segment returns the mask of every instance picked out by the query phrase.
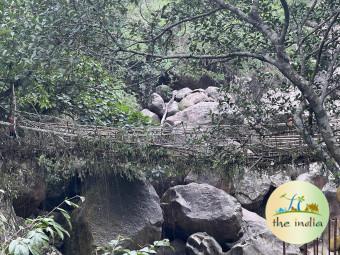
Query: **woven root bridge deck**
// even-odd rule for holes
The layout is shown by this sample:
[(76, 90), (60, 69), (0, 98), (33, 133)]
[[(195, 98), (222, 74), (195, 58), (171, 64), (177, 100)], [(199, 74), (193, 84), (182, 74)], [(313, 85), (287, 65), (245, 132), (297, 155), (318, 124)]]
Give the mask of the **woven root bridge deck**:
[[(106, 141), (111, 143), (140, 144), (162, 147), (183, 154), (188, 154), (193, 155), (202, 154), (209, 155), (212, 151), (212, 147), (227, 151), (229, 149), (233, 154), (236, 150), (242, 150), (244, 157), (251, 160), (263, 159), (272, 160), (276, 158), (289, 157), (307, 155), (311, 153), (306, 145), (296, 130), (289, 128), (284, 124), (277, 124), (273, 125), (264, 132), (259, 134), (245, 125), (227, 125), (216, 127), (208, 126), (204, 126), (193, 128), (183, 126), (175, 127), (146, 127), (124, 128), (112, 128), (100, 126), (84, 125), (79, 125), (65, 121), (61, 122), (40, 122), (21, 118), (17, 125), (19, 135), (18, 139), (10, 138), (8, 130), (11, 123), (4, 122), (0, 122), (0, 147), (1, 151), (10, 150), (14, 151), (21, 150), (43, 151), (68, 150), (74, 150), (76, 146), (79, 146), (79, 141)], [(320, 140), (317, 135), (313, 139)]]

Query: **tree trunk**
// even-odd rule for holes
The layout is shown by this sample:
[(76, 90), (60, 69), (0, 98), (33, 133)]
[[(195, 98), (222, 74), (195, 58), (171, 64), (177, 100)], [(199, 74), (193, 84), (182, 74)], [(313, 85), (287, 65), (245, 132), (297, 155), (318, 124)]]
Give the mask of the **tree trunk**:
[[(282, 73), (286, 77), (299, 89), (308, 102), (311, 110), (315, 115), (316, 120), (319, 131), (326, 145), (327, 150), (329, 154), (336, 162), (339, 167), (340, 164), (340, 148), (336, 141), (336, 138), (330, 124), (328, 115), (325, 109), (322, 101), (318, 95), (313, 91), (311, 86), (308, 81), (307, 81), (293, 70), (290, 64), (284, 61), (277, 61), (276, 66)], [(337, 166), (337, 172), (339, 169)]]

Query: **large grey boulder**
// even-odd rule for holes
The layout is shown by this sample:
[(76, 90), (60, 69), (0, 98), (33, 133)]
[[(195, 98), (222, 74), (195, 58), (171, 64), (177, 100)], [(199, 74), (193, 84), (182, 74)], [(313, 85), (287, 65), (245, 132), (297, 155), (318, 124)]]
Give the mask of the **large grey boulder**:
[(160, 95), (156, 93), (152, 93), (150, 100), (148, 104), (148, 109), (155, 113), (160, 117), (162, 117), (165, 111), (165, 104), (163, 99)]
[(222, 244), (224, 243), (238, 240), (241, 233), (241, 205), (231, 196), (224, 191), (207, 184), (191, 183), (187, 185), (179, 185), (171, 188), (162, 196), (162, 206), (164, 214), (164, 225), (166, 232), (172, 233), (176, 236), (184, 240), (194, 233), (201, 232), (205, 232), (213, 237)]
[(148, 109), (143, 109), (141, 112), (143, 115), (148, 117), (155, 123), (160, 123), (160, 119), (158, 115), (157, 114), (153, 112)]
[(196, 233), (190, 236), (187, 241), (186, 246), (186, 254), (189, 255), (224, 255), (223, 251), (221, 247), (215, 239), (204, 232), (200, 232), (202, 233)]
[(190, 94), (181, 100), (179, 104), (179, 109), (182, 110), (183, 110), (198, 103), (203, 102), (209, 102), (213, 101), (212, 99), (208, 97), (206, 93), (197, 91), (199, 92), (197, 92)]
[[(243, 227), (244, 233), (243, 237), (225, 254), (228, 255), (265, 255), (282, 254), (282, 249), (283, 243), (273, 235), (266, 225), (265, 219), (256, 214), (245, 209), (242, 209), (242, 219), (244, 223)], [(286, 248), (286, 255), (296, 255), (301, 254), (298, 246), (292, 245), (288, 245)]]
[(193, 126), (206, 125), (211, 123), (212, 121), (212, 114), (218, 114), (219, 112), (218, 107), (218, 103), (216, 102), (201, 102), (185, 109), (185, 110), (179, 112), (172, 116), (167, 118), (167, 120), (171, 121), (175, 125), (181, 124), (182, 123), (187, 125), (188, 126)]
[(265, 205), (272, 191), (279, 186), (291, 180), (287, 173), (283, 172), (272, 172), (264, 173), (258, 170), (246, 170), (239, 173), (236, 173), (231, 177), (219, 172), (213, 171), (190, 171), (184, 179), (184, 184), (195, 183), (208, 184), (225, 191), (235, 197), (240, 202), (242, 206), (261, 215), (264, 214)]
[(190, 88), (182, 88), (182, 89), (174, 91), (175, 95), (175, 99), (178, 103), (179, 102), (184, 98), (193, 92), (192, 91)]
[(161, 230), (163, 219), (159, 198), (154, 189), (151, 185), (141, 181), (129, 181), (117, 176), (106, 176), (108, 177), (89, 178), (85, 183), (83, 189), (86, 200), (84, 206), (73, 213), (72, 218), (73, 227), (70, 240), (66, 243), (66, 255), (90, 255), (92, 251), (93, 247), (105, 245), (110, 241), (120, 236), (132, 239), (132, 241), (126, 244), (127, 247), (134, 248), (148, 244), (161, 239)]

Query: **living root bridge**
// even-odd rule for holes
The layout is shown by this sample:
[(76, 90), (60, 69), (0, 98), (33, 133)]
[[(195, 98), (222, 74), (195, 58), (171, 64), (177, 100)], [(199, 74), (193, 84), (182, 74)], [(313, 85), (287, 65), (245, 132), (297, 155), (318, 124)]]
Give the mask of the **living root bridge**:
[[(171, 130), (166, 130), (160, 127), (112, 128), (108, 127), (87, 125), (80, 125), (66, 121), (52, 122), (33, 121), (23, 118), (17, 122), (19, 139), (10, 138), (8, 134), (8, 129), (11, 124), (7, 122), (0, 122), (0, 148), (2, 152), (20, 153), (24, 154), (47, 152), (51, 153), (62, 154), (66, 152), (78, 154), (83, 157), (90, 155), (119, 155), (122, 144), (131, 148), (130, 154), (134, 154), (133, 148), (158, 148), (163, 150), (173, 157), (192, 157), (205, 158), (214, 155), (217, 149), (232, 153), (235, 152), (235, 142), (240, 145), (236, 147), (244, 158), (253, 162), (266, 160), (270, 161), (286, 157), (293, 158), (313, 154), (295, 129), (288, 129), (285, 124), (278, 123), (271, 126), (265, 133), (258, 134), (245, 125), (228, 125), (216, 127), (208, 126), (193, 128), (181, 126), (175, 127)], [(319, 137), (315, 135), (314, 140), (319, 141)], [(270, 132), (268, 130), (276, 130)]]

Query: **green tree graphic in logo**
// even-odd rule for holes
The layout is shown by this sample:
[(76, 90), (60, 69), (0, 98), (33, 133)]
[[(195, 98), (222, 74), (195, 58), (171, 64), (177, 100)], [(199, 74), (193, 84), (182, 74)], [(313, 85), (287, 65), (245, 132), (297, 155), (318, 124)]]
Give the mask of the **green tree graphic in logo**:
[(276, 210), (274, 215), (278, 215), (290, 213), (307, 213), (319, 215), (319, 207), (317, 203), (309, 203), (305, 205), (304, 209), (302, 209), (304, 205), (302, 205), (305, 200), (305, 196), (303, 195), (297, 196), (299, 195), (295, 194), (291, 197), (287, 197), (287, 193), (285, 193), (280, 196), (280, 199), (285, 199), (289, 201), (289, 205), (287, 208), (281, 207)]

